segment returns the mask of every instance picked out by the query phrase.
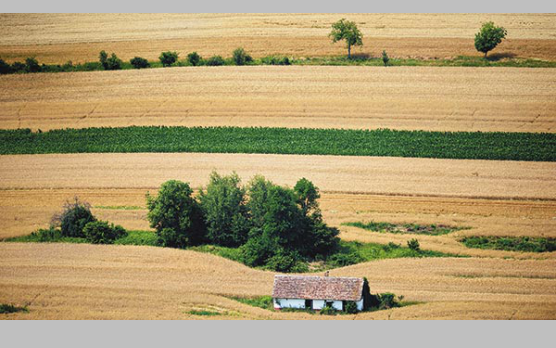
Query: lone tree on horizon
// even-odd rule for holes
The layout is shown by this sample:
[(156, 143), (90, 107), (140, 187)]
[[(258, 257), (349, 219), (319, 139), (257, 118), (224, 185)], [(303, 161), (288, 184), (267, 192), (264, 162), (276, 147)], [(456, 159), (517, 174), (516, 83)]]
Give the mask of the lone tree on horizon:
[(343, 18), (332, 25), (332, 30), (329, 36), (332, 39), (333, 43), (343, 40), (345, 40), (348, 51), (348, 59), (352, 58), (351, 57), (351, 46), (359, 46), (363, 45), (362, 40), (363, 36), (357, 27), (355, 22), (346, 20), (347, 19)]
[(481, 29), (475, 36), (475, 48), (479, 51), (484, 53), (484, 58), (486, 58), (488, 52), (492, 50), (506, 37), (507, 33), (506, 29), (502, 27), (495, 26), (493, 22), (488, 22), (483, 24)]

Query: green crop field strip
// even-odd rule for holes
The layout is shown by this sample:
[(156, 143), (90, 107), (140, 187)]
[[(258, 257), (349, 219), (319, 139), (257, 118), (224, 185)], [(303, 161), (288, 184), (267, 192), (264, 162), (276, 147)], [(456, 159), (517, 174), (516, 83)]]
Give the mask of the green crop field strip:
[(383, 129), (373, 130), (317, 129), (214, 127), (133, 127), (119, 128), (95, 128), (52, 130), (47, 132), (33, 132), (27, 129), (9, 130), (0, 130), (0, 154), (94, 153), (173, 152), (243, 153), (322, 155), (380, 156), (405, 157), (461, 159), (515, 160), (522, 161), (556, 161), (556, 134), (546, 133), (459, 132), (401, 131)]

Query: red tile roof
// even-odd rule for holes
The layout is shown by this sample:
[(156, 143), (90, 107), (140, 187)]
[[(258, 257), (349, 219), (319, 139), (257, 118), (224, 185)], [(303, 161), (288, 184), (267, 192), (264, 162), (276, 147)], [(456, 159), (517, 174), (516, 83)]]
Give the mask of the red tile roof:
[(300, 299), (358, 301), (362, 298), (363, 282), (363, 278), (338, 277), (302, 276), (296, 276), (276, 275), (274, 279), (274, 285), (272, 297), (282, 299)]

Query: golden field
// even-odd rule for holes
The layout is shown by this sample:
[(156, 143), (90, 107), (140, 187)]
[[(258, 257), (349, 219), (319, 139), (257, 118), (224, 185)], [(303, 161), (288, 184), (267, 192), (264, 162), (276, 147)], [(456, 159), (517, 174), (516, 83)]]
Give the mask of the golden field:
[[(190, 182), (195, 189), (206, 185), (212, 169), (224, 174), (236, 171), (245, 183), (257, 173), (290, 188), (300, 177), (306, 177), (322, 190), (320, 203), (326, 223), (338, 227), (344, 240), (380, 243), (403, 243), (416, 236), (422, 248), (468, 257), (379, 260), (332, 270), (330, 275), (368, 277), (372, 292), (391, 292), (421, 304), (385, 311), (331, 317), (301, 313), (280, 313), (247, 306), (228, 297), (270, 295), (274, 272), (261, 271), (209, 254), (167, 248), (73, 244), (0, 243), (0, 302), (29, 306), (29, 313), (0, 314), (2, 319), (556, 319), (556, 253), (527, 253), (467, 248), (457, 240), (469, 235), (556, 237), (556, 163), (534, 162), (375, 157), (178, 153), (135, 153), (123, 154), (0, 155), (0, 239), (23, 235), (46, 226), (65, 201), (77, 196), (91, 204), (94, 215), (132, 230), (149, 230), (144, 194), (156, 192), (163, 181), (174, 179)], [(556, 132), (556, 69), (440, 67), (227, 66), (0, 76), (0, 129), (31, 128), (45, 130), (65, 128), (144, 126), (246, 126), (451, 131)], [(378, 57), (384, 49), (392, 57), (449, 58), (461, 55), (477, 56), (472, 39), (482, 23), (491, 20), (507, 28), (509, 37), (492, 52), (494, 56), (556, 60), (556, 14), (80, 14), (0, 14), (0, 58), (13, 62), (33, 55), (42, 63), (97, 61), (101, 49), (127, 60), (137, 55), (156, 61), (161, 51), (177, 50), (181, 58), (195, 50), (205, 57), (215, 54), (227, 56), (240, 45), (256, 58), (272, 54), (306, 57), (346, 54), (342, 43), (332, 45), (327, 37), (331, 23), (343, 17), (354, 20), (365, 35), (364, 46), (354, 52)], [(469, 228), (441, 236), (377, 233), (342, 225), (347, 222), (372, 221), (397, 223), (444, 224)], [(194, 316), (188, 313), (192, 309), (219, 311), (222, 315), (214, 317)]]
[(0, 19), (0, 58), (10, 61), (19, 60), (32, 56), (45, 63), (64, 63), (69, 60), (75, 62), (96, 61), (100, 50), (115, 52), (126, 61), (138, 55), (155, 61), (162, 51), (174, 50), (180, 52), (182, 57), (195, 50), (204, 56), (216, 55), (230, 56), (233, 49), (242, 46), (256, 57), (274, 54), (292, 55), (297, 57), (335, 55), (346, 54), (342, 44), (333, 45), (327, 37), (332, 23), (343, 17), (355, 21), (364, 35), (364, 46), (354, 52), (379, 56), (384, 49), (393, 57), (440, 58), (449, 58), (461, 55), (479, 55), (473, 45), (474, 36), (483, 22), (492, 21), (508, 29), (508, 39), (492, 52), (496, 54), (550, 60), (556, 59), (556, 22), (554, 14), (1, 14)]
[(408, 130), (457, 131), (556, 132), (556, 69), (442, 67), (322, 67), (299, 66), (279, 67), (273, 66), (231, 67), (204, 67), (46, 74), (11, 75), (0, 78), (0, 128), (24, 128), (41, 129), (98, 127), (105, 126), (118, 127), (134, 125), (199, 126), (239, 126), (344, 128), (369, 129), (385, 128)]
[[(27, 234), (38, 227), (47, 227), (51, 216), (59, 210), (65, 200), (78, 196), (92, 204), (94, 213), (100, 217), (120, 224), (129, 229), (149, 229), (146, 219), (145, 192), (155, 193), (160, 184), (167, 180), (177, 179), (189, 182), (195, 188), (206, 185), (210, 172), (216, 170), (223, 174), (236, 171), (245, 183), (256, 174), (261, 174), (278, 184), (292, 186), (303, 176), (309, 178), (323, 191), (322, 208), (327, 223), (340, 227), (343, 239), (383, 243), (391, 241), (405, 243), (412, 235), (370, 233), (353, 227), (340, 226), (343, 222), (366, 221), (372, 220), (400, 223), (445, 224), (472, 228), (441, 236), (418, 236), (424, 248), (446, 252), (477, 256), (529, 258), (555, 258), (556, 254), (536, 254), (474, 249), (469, 249), (456, 241), (466, 235), (536, 236), (556, 237), (556, 180), (554, 163), (501, 161), (426, 159), (375, 157), (233, 154), (176, 154), (136, 153), (132, 154), (85, 154), (0, 156), (0, 224), (3, 228), (0, 238)], [(113, 209), (109, 207), (139, 207), (133, 210)]]
[(425, 302), (421, 304), (391, 310), (333, 317), (298, 313), (278, 313), (241, 304), (226, 297), (268, 295), (272, 290), (273, 273), (257, 270), (211, 255), (189, 251), (151, 247), (0, 243), (1, 262), (0, 267), (0, 302), (30, 303), (30, 312), (5, 315), (11, 319), (201, 319), (206, 317), (189, 315), (188, 311), (194, 309), (207, 309), (222, 312), (222, 316), (209, 318), (238, 319), (530, 319), (556, 319), (556, 297), (554, 290), (556, 279), (556, 260), (457, 259), (449, 258), (427, 259), (397, 259), (361, 264), (331, 271), (332, 276), (367, 276), (373, 292), (391, 291), (405, 295), (407, 300)]

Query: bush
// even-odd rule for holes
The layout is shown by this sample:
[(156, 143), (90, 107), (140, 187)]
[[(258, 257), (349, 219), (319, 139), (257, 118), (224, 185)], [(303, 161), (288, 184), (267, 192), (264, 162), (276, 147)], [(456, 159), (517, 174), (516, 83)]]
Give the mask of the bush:
[(62, 213), (55, 215), (52, 219), (52, 226), (60, 226), (62, 235), (66, 237), (84, 237), (83, 230), (86, 224), (96, 221), (96, 219), (90, 211), (90, 206), (87, 202), (82, 202), (76, 197), (73, 202), (65, 202)]
[(205, 230), (201, 208), (195, 199), (191, 196), (193, 192), (188, 183), (175, 180), (171, 180), (162, 184), (158, 196), (154, 198), (147, 193), (147, 206), (149, 211), (147, 215), (151, 227), (155, 228), (161, 245), (170, 247), (183, 248), (189, 245), (195, 245), (201, 243), (204, 239)]
[(225, 65), (225, 63), (224, 59), (220, 56), (212, 56), (214, 57), (210, 57), (205, 63), (205, 65), (210, 66), (220, 66)]
[(377, 294), (376, 296), (378, 300), (378, 309), (380, 310), (393, 308), (402, 306), (399, 302), (399, 298), (397, 298), (395, 294), (391, 293), (380, 293), (382, 294)]
[(383, 50), (382, 55), (382, 59), (384, 66), (388, 66), (389, 64), (389, 60), (390, 60), (385, 50)]
[(13, 73), (14, 72), (21, 72), (25, 71), (26, 67), (26, 65), (20, 62), (14, 62), (11, 67)]
[(31, 73), (40, 72), (41, 70), (41, 68), (38, 62), (35, 58), (27, 58), (25, 62), (25, 71)]
[(85, 237), (90, 243), (97, 244), (113, 244), (115, 240), (128, 235), (124, 228), (118, 225), (110, 224), (104, 221), (94, 221), (86, 224), (83, 230)]
[(407, 246), (412, 250), (418, 252), (420, 251), (420, 245), (418, 240), (414, 238), (408, 241), (407, 242)]
[(335, 310), (332, 306), (328, 306), (328, 305), (326, 306), (320, 310), (319, 314), (322, 315), (336, 315), (337, 313), (336, 308)]
[(150, 64), (147, 59), (139, 57), (135, 57), (130, 60), (130, 62), (134, 68), (139, 69), (146, 68), (150, 67)]
[(0, 59), (0, 75), (12, 73), (12, 67), (7, 63), (4, 60)]
[(236, 247), (246, 242), (249, 229), (248, 213), (246, 205), (245, 189), (240, 186), (240, 177), (235, 172), (231, 175), (222, 177), (215, 172), (210, 175), (210, 181), (205, 192), (200, 191), (200, 204), (204, 215), (208, 241), (214, 244), (231, 247)]
[(51, 227), (47, 229), (39, 229), (36, 231), (31, 233), (31, 238), (36, 239), (36, 241), (41, 242), (54, 242), (59, 240), (63, 237), (61, 231), (58, 229), (53, 228), (55, 227)]
[(343, 267), (355, 264), (361, 262), (361, 257), (358, 253), (354, 252), (353, 253), (347, 254), (343, 254), (339, 253), (337, 254), (333, 254), (329, 259), (330, 263), (335, 267)]
[(240, 66), (244, 65), (253, 61), (252, 57), (248, 54), (247, 54), (243, 48), (237, 48), (237, 49), (233, 51), (233, 60), (235, 64), (236, 65)]
[(117, 57), (115, 53), (112, 53), (110, 57), (109, 58), (107, 54), (104, 50), (99, 53), (99, 60), (105, 70), (120, 70), (122, 67), (123, 62)]
[(349, 314), (355, 314), (359, 311), (358, 310), (356, 302), (352, 301), (347, 301), (344, 306), (344, 311)]
[(266, 65), (291, 65), (291, 60), (287, 57), (283, 57), (269, 56), (267, 57), (263, 57), (261, 60), (262, 63)]
[(202, 59), (200, 55), (196, 52), (191, 52), (193, 53), (189, 53), (187, 57), (187, 61), (188, 61), (190, 65), (194, 66), (198, 66), (201, 62)]
[(159, 58), (160, 61), (164, 67), (168, 67), (172, 65), (177, 61), (178, 57), (179, 54), (176, 52), (168, 51), (166, 52), (162, 52)]

